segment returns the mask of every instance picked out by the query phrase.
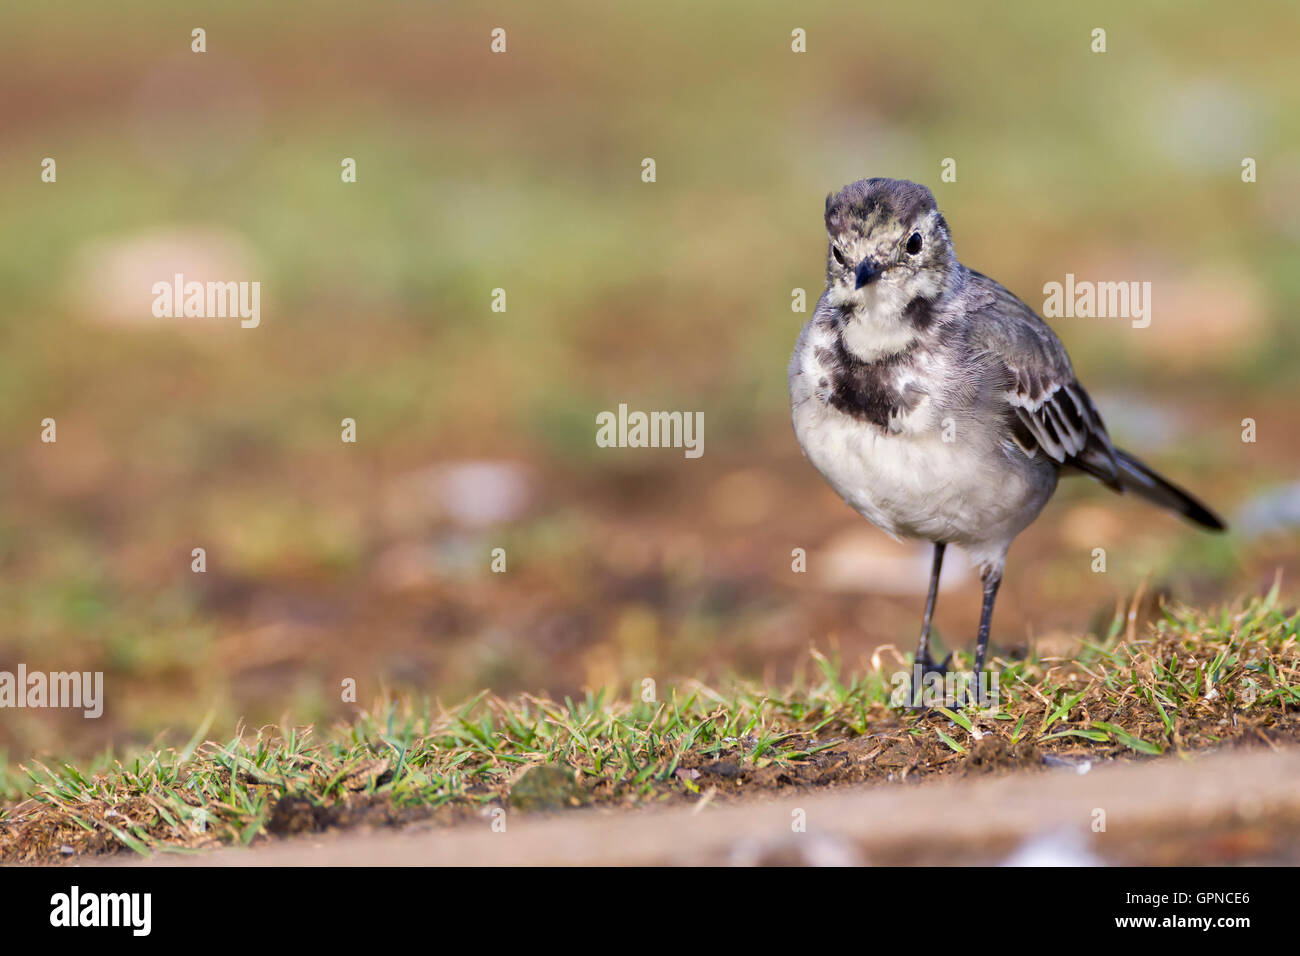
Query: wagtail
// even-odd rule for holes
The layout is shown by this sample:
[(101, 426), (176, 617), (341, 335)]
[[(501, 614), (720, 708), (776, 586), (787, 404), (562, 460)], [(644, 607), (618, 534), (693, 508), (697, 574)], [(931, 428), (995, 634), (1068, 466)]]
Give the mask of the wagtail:
[(826, 198), (825, 223), (829, 237), (826, 290), (798, 339), (787, 371), (794, 429), (805, 454), (830, 485), (854, 509), (891, 536), (933, 542), (933, 561), (916, 660), (925, 674), (947, 671), (929, 656), (929, 634), (945, 549), (950, 543), (964, 550), (979, 570), (983, 593), (975, 656), (976, 686), (984, 667), (992, 612), (1010, 543), (1044, 508), (1062, 473), (1086, 473), (1117, 492), (1130, 492), (1214, 531), (1225, 524), (1203, 504), (1112, 443), (1095, 405), (1076, 377), (1062, 343), (1039, 315), (997, 282), (958, 261), (947, 224), (929, 188), (907, 181), (873, 178), (854, 183)]

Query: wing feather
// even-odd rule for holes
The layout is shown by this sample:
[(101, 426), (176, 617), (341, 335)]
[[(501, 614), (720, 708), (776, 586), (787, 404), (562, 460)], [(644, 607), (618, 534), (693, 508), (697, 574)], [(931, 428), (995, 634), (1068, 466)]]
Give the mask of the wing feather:
[(1063, 344), (1037, 314), (998, 283), (973, 271), (968, 282), (969, 344), (977, 362), (996, 368), (1003, 387), (998, 397), (1006, 402), (1005, 445), (1032, 459), (1041, 453), (1060, 465), (1078, 467), (1110, 485), (1118, 485), (1119, 467), (1112, 443), (1095, 405), (1075, 376)]

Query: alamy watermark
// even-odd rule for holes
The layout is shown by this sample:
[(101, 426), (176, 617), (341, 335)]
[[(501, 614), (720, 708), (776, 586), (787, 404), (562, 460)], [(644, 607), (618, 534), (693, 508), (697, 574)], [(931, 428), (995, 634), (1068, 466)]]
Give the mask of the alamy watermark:
[(601, 411), (596, 416), (596, 443), (598, 447), (643, 448), (682, 448), (686, 458), (700, 458), (704, 450), (704, 412), (658, 411), (653, 412), (629, 411), (627, 404), (619, 404), (617, 412)]
[(98, 719), (103, 714), (103, 672), (54, 672), (28, 671), (26, 665), (19, 663), (16, 672), (0, 671), (0, 708), (65, 708), (82, 709), (85, 718)]
[(165, 280), (154, 283), (151, 290), (154, 296), (152, 312), (156, 318), (215, 318), (238, 317), (242, 328), (256, 328), (260, 323), (260, 282), (234, 281), (186, 282), (183, 273), (176, 273), (170, 282)]
[(1043, 314), (1045, 318), (1131, 318), (1133, 328), (1147, 328), (1151, 322), (1151, 281), (1094, 282), (1089, 280), (1076, 280), (1074, 274), (1066, 273), (1065, 282), (1047, 282), (1043, 288), (1044, 299)]
[(152, 894), (148, 892), (82, 892), (79, 886), (74, 884), (67, 893), (54, 893), (50, 899), (51, 910), (49, 920), (51, 927), (62, 928), (94, 927), (101, 928), (128, 928), (136, 938), (150, 935), (151, 925)]
[(891, 694), (891, 706), (918, 708), (943, 707), (951, 708), (967, 702), (977, 703), (981, 707), (999, 707), (999, 674), (990, 670), (977, 675), (972, 671), (949, 670), (943, 673), (932, 670), (927, 673), (919, 662), (910, 671), (898, 671), (891, 675), (890, 681), (894, 688)]

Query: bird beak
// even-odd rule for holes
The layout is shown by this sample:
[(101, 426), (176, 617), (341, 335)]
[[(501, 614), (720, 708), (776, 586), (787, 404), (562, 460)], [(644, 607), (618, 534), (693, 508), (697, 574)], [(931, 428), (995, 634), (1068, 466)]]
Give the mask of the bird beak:
[(864, 286), (874, 281), (879, 277), (881, 270), (878, 264), (869, 259), (865, 259), (859, 265), (856, 270), (855, 276), (856, 282), (855, 288), (860, 289)]

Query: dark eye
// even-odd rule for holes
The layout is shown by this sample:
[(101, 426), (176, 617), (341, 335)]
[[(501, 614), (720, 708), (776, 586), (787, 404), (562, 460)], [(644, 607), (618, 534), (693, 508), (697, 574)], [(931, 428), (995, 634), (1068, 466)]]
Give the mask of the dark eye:
[(832, 246), (832, 253), (836, 261), (842, 266), (847, 266), (846, 260), (840, 250), (837, 246)]
[(914, 232), (908, 239), (905, 249), (908, 255), (916, 256), (921, 251), (922, 245), (922, 237), (919, 232)]

